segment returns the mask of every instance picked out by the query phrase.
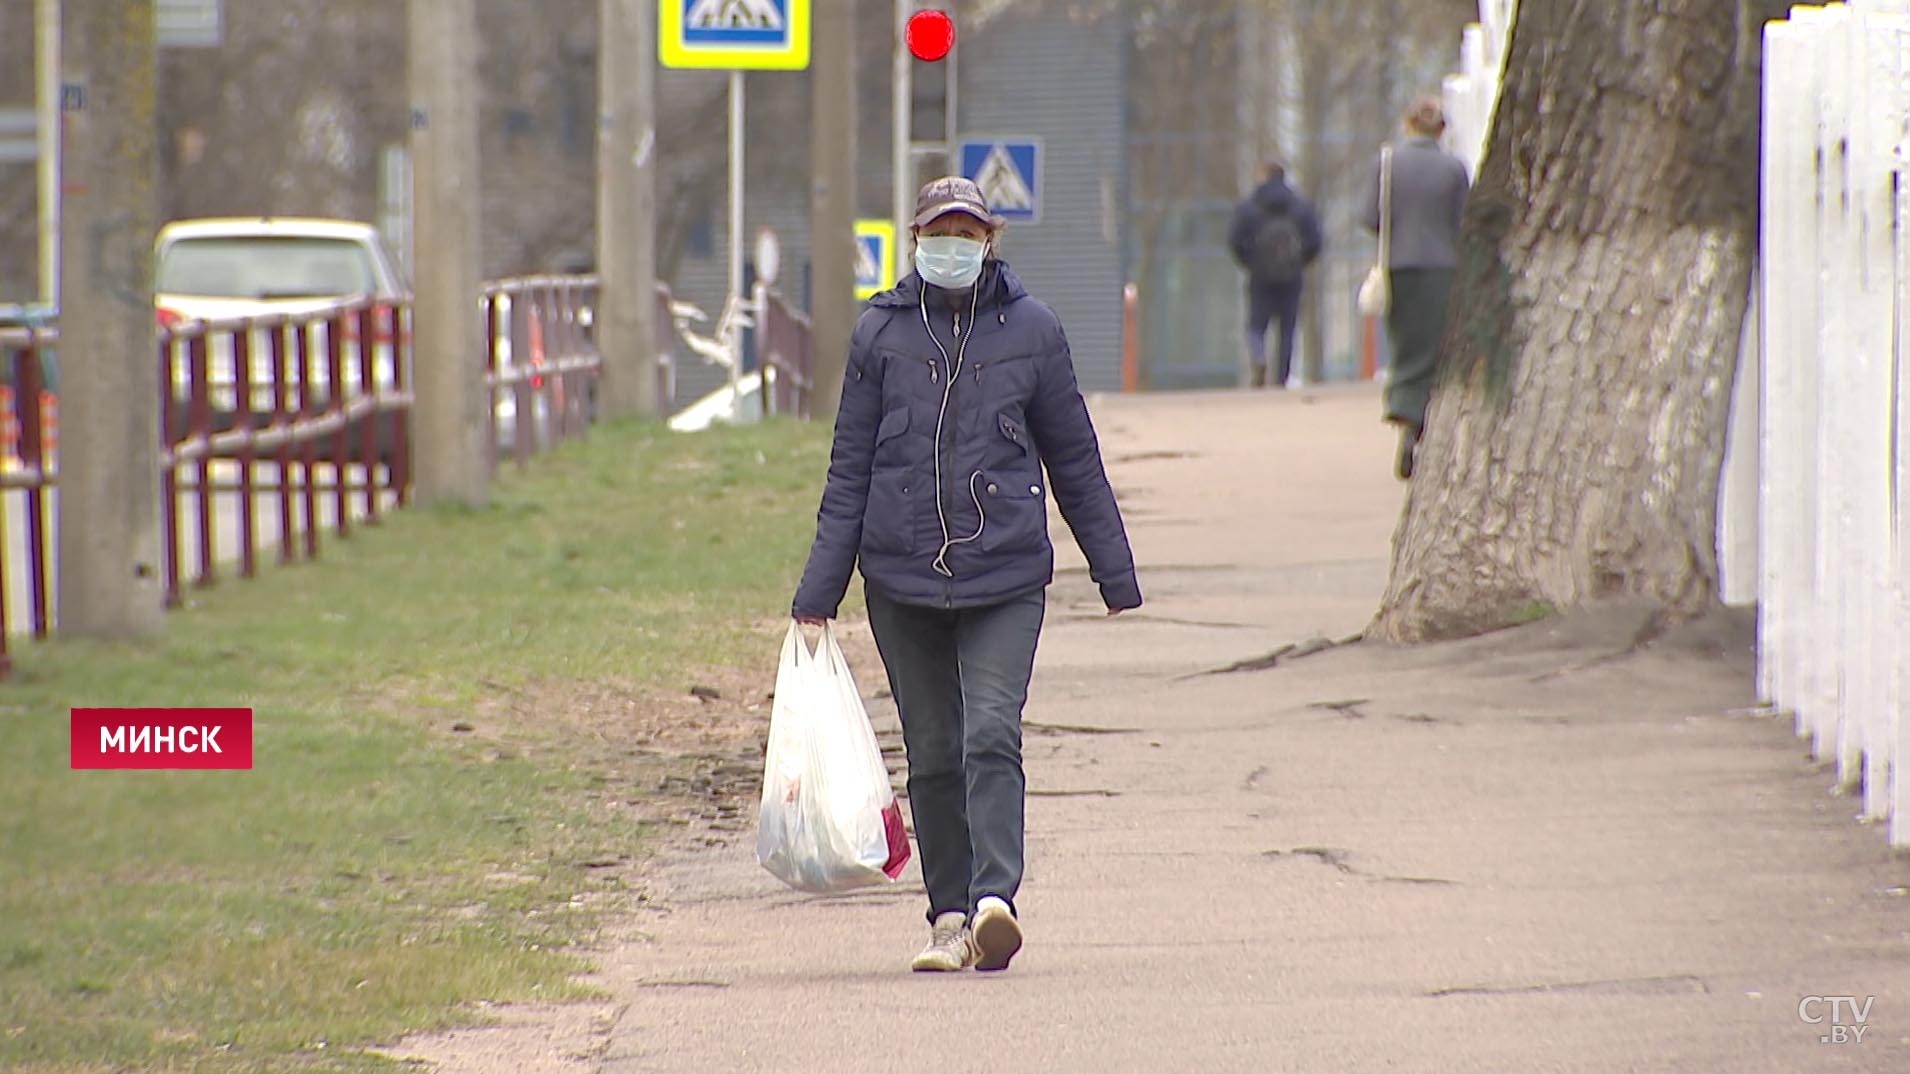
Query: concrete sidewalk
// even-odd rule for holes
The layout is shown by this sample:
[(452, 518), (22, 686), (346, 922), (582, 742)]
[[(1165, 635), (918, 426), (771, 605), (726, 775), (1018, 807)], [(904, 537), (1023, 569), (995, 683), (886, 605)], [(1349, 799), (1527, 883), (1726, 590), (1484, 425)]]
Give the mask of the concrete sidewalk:
[[(891, 889), (833, 899), (784, 890), (753, 862), (753, 833), (663, 862), (642, 937), (608, 955), (603, 983), (618, 999), (570, 1026), (524, 1026), (545, 1050), (512, 1068), (689, 1074), (936, 1071), (1462, 1072), (1705, 1072), (1713, 1074), (1910, 1071), (1910, 871), (1809, 765), (1787, 722), (1732, 713), (1751, 703), (1749, 633), (1740, 616), (1697, 625), (1629, 653), (1642, 613), (1624, 606), (1438, 648), (1348, 646), (1261, 670), (1203, 674), (1318, 634), (1337, 639), (1361, 631), (1379, 598), (1402, 494), (1373, 389), (1099, 399), (1094, 407), (1141, 565), (1147, 608), (1107, 621), (1067, 539), (1028, 715), (1030, 866), (1022, 899), (1028, 946), (1006, 975), (910, 975), (906, 964), (926, 936), (917, 871)], [(1874, 997), (1861, 1043), (1832, 1044), (1831, 1004), (1799, 1004), (1809, 996)], [(865, 695), (884, 685), (870, 647), (854, 652)], [(892, 731), (893, 709), (878, 699), (871, 712)]]

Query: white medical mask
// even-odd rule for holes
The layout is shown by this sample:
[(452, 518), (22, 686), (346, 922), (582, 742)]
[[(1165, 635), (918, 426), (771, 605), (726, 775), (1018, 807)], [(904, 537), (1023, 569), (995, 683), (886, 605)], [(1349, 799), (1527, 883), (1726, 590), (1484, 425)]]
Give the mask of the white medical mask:
[(914, 257), (917, 270), (926, 283), (952, 290), (961, 290), (972, 286), (981, 274), (988, 247), (984, 242), (956, 236), (927, 236), (918, 239)]

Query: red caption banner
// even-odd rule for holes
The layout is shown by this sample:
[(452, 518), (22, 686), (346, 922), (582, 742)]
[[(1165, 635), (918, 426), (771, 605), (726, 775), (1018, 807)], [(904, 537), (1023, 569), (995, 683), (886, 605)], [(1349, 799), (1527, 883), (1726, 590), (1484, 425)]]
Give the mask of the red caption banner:
[(71, 713), (71, 768), (78, 770), (237, 770), (253, 768), (253, 711), (248, 708), (74, 708)]

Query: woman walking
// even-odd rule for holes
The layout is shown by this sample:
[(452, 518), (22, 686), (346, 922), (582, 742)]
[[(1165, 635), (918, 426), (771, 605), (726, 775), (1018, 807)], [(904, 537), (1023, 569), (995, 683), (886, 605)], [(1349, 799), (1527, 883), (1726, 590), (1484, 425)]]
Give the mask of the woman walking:
[(917, 971), (1005, 970), (1024, 942), (1016, 902), (1023, 873), (1025, 783), (1020, 725), (1053, 571), (1047, 504), (1050, 490), (1083, 551), (1110, 615), (1142, 605), (1131, 552), (1061, 325), (1051, 309), (1028, 294), (1010, 267), (993, 255), (1001, 224), (973, 181), (952, 176), (932, 181), (919, 192), (913, 224), (915, 271), (873, 299), (853, 332), (817, 533), (792, 609), (796, 620), (816, 625), (835, 616), (859, 561), (872, 629), (902, 721), (909, 768), (909, 796), (929, 903), (930, 940), (911, 965)]
[[(1441, 148), (1438, 140), (1447, 127), (1442, 104), (1431, 96), (1417, 101), (1403, 117), (1404, 142), (1391, 152), (1390, 183), (1390, 301), (1385, 324), (1393, 352), (1387, 387), (1384, 420), (1398, 426), (1401, 435), (1395, 471), (1402, 480), (1410, 479), (1435, 380), (1449, 301), (1455, 277), (1461, 219), (1470, 184), (1464, 163)], [(1364, 221), (1369, 230), (1379, 232), (1382, 200), (1381, 175), (1388, 170), (1376, 161), (1365, 201)]]

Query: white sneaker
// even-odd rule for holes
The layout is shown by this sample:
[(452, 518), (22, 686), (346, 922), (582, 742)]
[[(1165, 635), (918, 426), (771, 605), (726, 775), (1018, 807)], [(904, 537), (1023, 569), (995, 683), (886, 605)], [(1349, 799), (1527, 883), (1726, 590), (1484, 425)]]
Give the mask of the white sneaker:
[(958, 912), (948, 912), (938, 916), (933, 924), (930, 942), (913, 960), (912, 969), (917, 972), (959, 972), (970, 964), (973, 952), (969, 931), (964, 915)]
[(975, 953), (975, 969), (982, 971), (997, 971), (1006, 969), (1023, 944), (1022, 931), (1012, 911), (1004, 900), (993, 896), (983, 898), (979, 903), (972, 930)]

